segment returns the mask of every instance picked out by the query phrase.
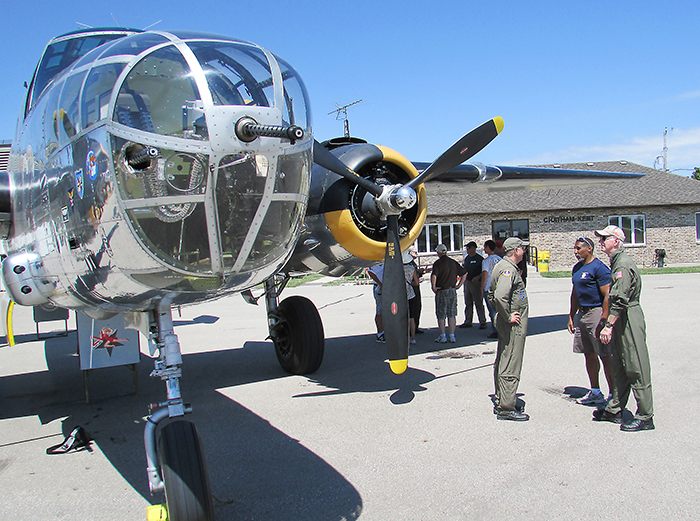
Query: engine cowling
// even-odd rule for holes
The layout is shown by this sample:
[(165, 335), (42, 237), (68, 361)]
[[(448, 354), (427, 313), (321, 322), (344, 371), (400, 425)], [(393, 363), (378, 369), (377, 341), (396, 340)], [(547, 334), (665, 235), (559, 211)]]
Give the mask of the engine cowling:
[[(360, 269), (384, 259), (386, 248), (386, 223), (374, 202), (374, 197), (362, 188), (330, 171), (315, 165), (312, 172), (309, 206), (300, 241), (288, 266), (290, 271), (318, 271), (336, 276), (356, 272)], [(390, 148), (364, 143), (354, 143), (337, 146), (337, 142), (332, 141), (324, 143), (341, 161), (361, 176), (381, 185), (402, 185), (418, 175), (418, 171), (405, 157)], [(402, 252), (415, 242), (423, 227), (427, 212), (427, 200), (424, 186), (420, 185), (416, 191), (418, 203), (410, 209), (403, 212), (399, 218), (400, 239)]]

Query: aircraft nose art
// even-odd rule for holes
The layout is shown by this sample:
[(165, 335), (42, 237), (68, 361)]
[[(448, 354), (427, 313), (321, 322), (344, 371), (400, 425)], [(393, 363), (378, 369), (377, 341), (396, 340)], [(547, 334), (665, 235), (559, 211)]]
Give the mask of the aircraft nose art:
[[(224, 278), (233, 275), (244, 275), (249, 285), (251, 277), (263, 281), (287, 259), (300, 230), (308, 199), (312, 144), (306, 90), (294, 68), (260, 47), (242, 42), (199, 35), (167, 35), (169, 40), (156, 44), (136, 56), (124, 70), (112, 96), (110, 134), (113, 162), (120, 198), (135, 236), (152, 256), (172, 270), (196, 277)], [(236, 136), (235, 125), (243, 117), (262, 125), (295, 125), (304, 129), (304, 138), (295, 142), (279, 138), (259, 137), (243, 141)], [(149, 32), (125, 38), (119, 45), (145, 40)]]

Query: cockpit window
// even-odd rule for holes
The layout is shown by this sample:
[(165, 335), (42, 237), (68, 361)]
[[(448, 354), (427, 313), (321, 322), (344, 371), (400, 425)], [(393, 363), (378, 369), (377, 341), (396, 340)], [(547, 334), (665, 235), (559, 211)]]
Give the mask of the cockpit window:
[(259, 48), (241, 43), (201, 42), (189, 42), (188, 44), (198, 59), (204, 71), (213, 101), (214, 105), (241, 105), (271, 107), (274, 103), (274, 87), (267, 58)]
[[(183, 107), (190, 106), (201, 98), (188, 64), (180, 52), (173, 46), (167, 46), (147, 55), (131, 69), (120, 90), (115, 109), (114, 120), (136, 129), (176, 137), (188, 137), (201, 139), (201, 135), (195, 135), (183, 128)], [(199, 128), (204, 128), (205, 122), (199, 122)]]
[(130, 36), (110, 46), (100, 57), (102, 59), (113, 56), (124, 55), (130, 55), (135, 56), (155, 45), (167, 42), (166, 38), (160, 35), (152, 33), (143, 33)]
[(275, 56), (281, 70), (284, 88), (284, 107), (283, 118), (285, 123), (299, 126), (306, 129), (311, 127), (311, 121), (309, 121), (308, 96), (305, 86), (295, 69), (290, 66), (285, 60)]
[(48, 45), (37, 69), (31, 95), (31, 106), (33, 106), (43, 91), (52, 80), (81, 57), (106, 42), (123, 37), (123, 34), (96, 34), (77, 37), (64, 40)]

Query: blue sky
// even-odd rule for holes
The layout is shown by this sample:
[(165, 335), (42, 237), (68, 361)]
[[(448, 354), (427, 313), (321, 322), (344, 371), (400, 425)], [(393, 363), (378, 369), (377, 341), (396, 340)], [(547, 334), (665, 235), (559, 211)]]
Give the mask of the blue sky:
[(3, 10), (0, 48), (6, 67), (0, 86), (0, 94), (6, 105), (0, 117), (0, 139), (12, 139), (24, 93), (23, 82), (28, 82), (46, 42), (54, 36), (79, 28), (78, 22), (97, 27), (118, 25), (142, 28), (161, 20), (153, 29), (187, 29), (227, 35), (258, 43), (286, 59), (299, 71), (310, 93), (315, 136), (320, 140), (343, 134), (342, 122), (327, 114), (337, 106), (364, 100), (348, 110), (351, 134), (397, 149), (413, 161), (431, 161), (468, 130), (497, 115), (505, 119), (505, 131), (474, 160), (504, 165), (627, 159), (651, 167), (662, 153), (664, 128), (668, 128), (668, 168), (684, 175), (700, 163), (700, 52), (699, 35), (700, 1), (580, 1), (415, 1), (391, 2), (356, 0), (352, 2), (288, 1), (85, 1), (55, 2), (28, 0), (12, 3)]

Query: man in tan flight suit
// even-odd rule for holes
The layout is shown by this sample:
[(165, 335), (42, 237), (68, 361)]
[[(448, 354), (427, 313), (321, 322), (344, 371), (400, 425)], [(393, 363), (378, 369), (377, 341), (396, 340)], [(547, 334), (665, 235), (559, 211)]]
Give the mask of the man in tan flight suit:
[(625, 237), (623, 230), (616, 226), (611, 225), (602, 230), (596, 231), (602, 250), (609, 255), (611, 263), (611, 284), (609, 294), (609, 315), (600, 334), (600, 339), (604, 344), (612, 343), (613, 381), (614, 385), (613, 396), (605, 408), (594, 412), (594, 420), (621, 423), (623, 412), (629, 398), (630, 390), (634, 393), (637, 404), (637, 411), (632, 421), (621, 425), (621, 431), (632, 432), (654, 429), (653, 417), (654, 413), (651, 380), (651, 371), (646, 338), (645, 316), (639, 303), (642, 283), (636, 264), (622, 248)]
[(522, 259), (525, 253), (523, 242), (518, 238), (512, 237), (505, 240), (503, 245), (505, 257), (494, 266), (489, 297), (496, 312), (496, 327), (498, 334), (498, 346), (494, 368), (494, 381), (495, 385), (494, 410), (499, 420), (527, 421), (529, 416), (516, 408), (517, 390), (519, 384), (528, 320), (528, 302), (526, 290), (517, 265)]

